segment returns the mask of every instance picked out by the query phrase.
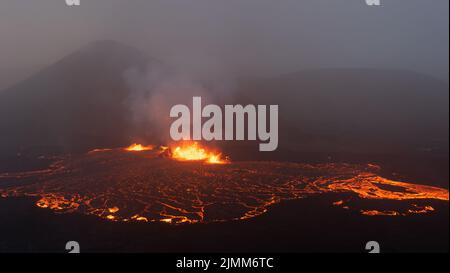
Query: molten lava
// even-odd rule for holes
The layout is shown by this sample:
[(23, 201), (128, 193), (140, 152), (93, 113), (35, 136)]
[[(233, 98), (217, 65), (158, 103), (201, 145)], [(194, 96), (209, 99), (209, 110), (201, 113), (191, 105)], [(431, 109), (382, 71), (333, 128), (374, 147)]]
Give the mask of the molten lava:
[(183, 144), (179, 146), (175, 146), (172, 150), (172, 158), (181, 161), (203, 161), (210, 164), (224, 164), (228, 163), (228, 159), (222, 159), (221, 153), (216, 153), (209, 151), (205, 148), (200, 146), (197, 142), (192, 142), (194, 143)]
[(128, 147), (124, 149), (127, 151), (133, 151), (131, 152), (144, 151), (153, 150), (154, 146), (150, 145), (146, 146), (139, 144), (135, 143), (131, 145)]
[[(315, 164), (282, 162), (246, 161), (232, 162), (222, 159), (220, 154), (214, 153), (194, 143), (186, 143), (176, 147), (161, 147), (145, 153), (136, 153), (131, 156), (127, 150), (120, 148), (105, 152), (55, 156), (52, 163), (47, 167), (39, 170), (0, 173), (0, 198), (21, 197), (36, 198), (35, 205), (40, 208), (52, 210), (56, 213), (79, 213), (96, 216), (110, 221), (121, 222), (159, 222), (171, 224), (192, 223), (208, 223), (250, 219), (264, 214), (274, 205), (289, 200), (294, 200), (321, 195), (333, 196), (334, 202), (330, 201), (330, 206), (365, 216), (385, 217), (420, 216), (444, 212), (448, 208), (449, 190), (444, 188), (392, 180), (378, 175), (382, 167), (371, 164), (353, 164), (337, 163)], [(206, 164), (216, 161), (229, 163), (220, 165)]]

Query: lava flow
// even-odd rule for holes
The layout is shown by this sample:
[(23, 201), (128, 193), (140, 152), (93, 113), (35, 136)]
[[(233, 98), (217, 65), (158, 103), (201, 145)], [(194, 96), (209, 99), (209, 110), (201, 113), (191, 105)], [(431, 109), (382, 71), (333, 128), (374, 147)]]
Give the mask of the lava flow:
[[(448, 189), (391, 180), (376, 175), (381, 170), (377, 165), (339, 164), (332, 163), (322, 164), (306, 164), (283, 162), (232, 162), (221, 158), (220, 154), (212, 152), (194, 143), (172, 147), (162, 147), (141, 152), (132, 152), (122, 149), (105, 149), (80, 155), (70, 155), (54, 158), (54, 162), (45, 169), (13, 173), (0, 173), (0, 196), (5, 198), (26, 196), (36, 199), (36, 206), (59, 213), (79, 213), (96, 216), (111, 221), (129, 222), (196, 223), (206, 223), (248, 219), (256, 217), (266, 212), (276, 203), (315, 196), (328, 200), (331, 209), (340, 209), (364, 216), (393, 216), (424, 215), (437, 212), (448, 206), (449, 194)], [(211, 156), (217, 156), (217, 160), (229, 164), (204, 164), (211, 161)], [(312, 209), (303, 207), (298, 209)]]

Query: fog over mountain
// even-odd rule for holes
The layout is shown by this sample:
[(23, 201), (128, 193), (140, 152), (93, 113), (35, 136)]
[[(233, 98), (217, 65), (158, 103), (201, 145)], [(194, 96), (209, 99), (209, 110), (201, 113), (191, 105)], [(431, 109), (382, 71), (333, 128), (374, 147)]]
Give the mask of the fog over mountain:
[(123, 73), (128, 68), (148, 65), (152, 62), (140, 52), (132, 48), (109, 41), (103, 41), (93, 43), (70, 55), (34, 75), (30, 78), (0, 93), (0, 122), (3, 146), (12, 149), (25, 146), (58, 146), (68, 150), (95, 145), (110, 145), (120, 143), (124, 141), (122, 132), (129, 129), (126, 112), (125, 101), (128, 95), (127, 87), (123, 79)]
[[(339, 69), (307, 70), (276, 77), (244, 79), (236, 82), (232, 95), (221, 98), (220, 103), (280, 104), (280, 148), (301, 151), (388, 152), (394, 149), (442, 149), (448, 145), (448, 84), (425, 75), (403, 70)], [(87, 45), (34, 75), (30, 78), (0, 93), (0, 151), (15, 153), (20, 150), (41, 147), (70, 152), (100, 147), (116, 147), (126, 145), (135, 140), (157, 141), (159, 136), (168, 134), (168, 129), (154, 125), (154, 105), (144, 109), (144, 114), (150, 116), (148, 120), (136, 120), (136, 104), (131, 102), (136, 91), (130, 82), (129, 71), (135, 71), (144, 74), (150, 71), (164, 71), (170, 76), (173, 72), (169, 66), (129, 46), (113, 41), (99, 41)], [(151, 78), (143, 86), (140, 100), (149, 100), (156, 91), (154, 83)], [(158, 90), (175, 102), (179, 99), (173, 96), (178, 91), (188, 98), (192, 95), (182, 86), (182, 92), (169, 88)], [(205, 97), (213, 101), (218, 97), (217, 93), (209, 92), (208, 83), (204, 82), (201, 89)], [(157, 112), (168, 117), (170, 104), (160, 105)], [(193, 88), (193, 94), (198, 94), (199, 89)]]
[(79, 7), (67, 7), (63, 0), (43, 0), (37, 1), (15, 0), (1, 0), (0, 5), (0, 90), (5, 89), (53, 63), (69, 52), (75, 51), (87, 43), (102, 39), (111, 39), (135, 46), (150, 56), (158, 57), (176, 65), (199, 69), (224, 69), (233, 73), (260, 76), (270, 76), (295, 72), (306, 69), (343, 68), (406, 69), (433, 76), (448, 82), (449, 37), (448, 0), (382, 0), (383, 7), (368, 7), (363, 0), (229, 0), (225, 1), (193, 0), (189, 1), (181, 0), (105, 0), (83, 1)]

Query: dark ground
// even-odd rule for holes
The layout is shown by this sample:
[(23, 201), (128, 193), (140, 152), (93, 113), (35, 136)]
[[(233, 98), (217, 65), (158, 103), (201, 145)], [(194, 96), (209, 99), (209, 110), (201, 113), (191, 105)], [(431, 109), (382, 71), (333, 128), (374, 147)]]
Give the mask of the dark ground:
[(57, 215), (50, 211), (37, 208), (30, 199), (0, 199), (1, 235), (0, 252), (64, 252), (65, 242), (72, 240), (78, 241), (83, 252), (364, 252), (365, 242), (373, 240), (378, 241), (383, 252), (449, 252), (449, 233), (448, 204), (436, 202), (438, 212), (427, 215), (418, 215), (403, 217), (392, 217), (386, 216), (368, 217), (346, 211), (329, 205), (338, 197), (330, 195), (281, 203), (262, 216), (250, 220), (212, 224), (178, 225), (135, 223), (119, 223), (106, 221), (95, 217), (76, 214)]

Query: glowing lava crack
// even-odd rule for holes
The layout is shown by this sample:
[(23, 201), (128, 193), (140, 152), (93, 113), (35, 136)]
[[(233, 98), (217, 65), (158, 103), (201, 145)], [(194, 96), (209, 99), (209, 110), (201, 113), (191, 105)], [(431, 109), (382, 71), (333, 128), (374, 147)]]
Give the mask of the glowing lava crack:
[[(345, 194), (345, 198), (329, 204), (365, 215), (405, 215), (430, 213), (436, 209), (432, 207), (433, 202), (448, 202), (450, 192), (446, 189), (389, 180), (376, 175), (377, 167), (371, 165), (321, 164), (316, 165), (274, 162), (225, 162), (229, 164), (205, 164), (212, 154), (207, 151), (171, 148), (173, 158), (161, 156), (161, 150), (143, 146), (133, 146), (132, 152), (122, 149), (103, 149), (83, 155), (62, 157), (44, 170), (18, 173), (0, 173), (0, 194), (3, 198), (18, 196), (29, 196), (37, 198), (36, 205), (41, 208), (50, 209), (58, 213), (67, 213), (76, 212), (96, 216), (113, 221), (163, 222), (168, 223), (203, 223), (253, 218), (266, 212), (271, 206), (284, 200), (304, 198), (309, 196), (330, 193)], [(188, 153), (188, 157), (204, 161), (175, 160), (181, 151)], [(392, 207), (378, 207), (377, 199), (392, 202)], [(219, 155), (216, 159), (221, 163), (223, 159)]]

